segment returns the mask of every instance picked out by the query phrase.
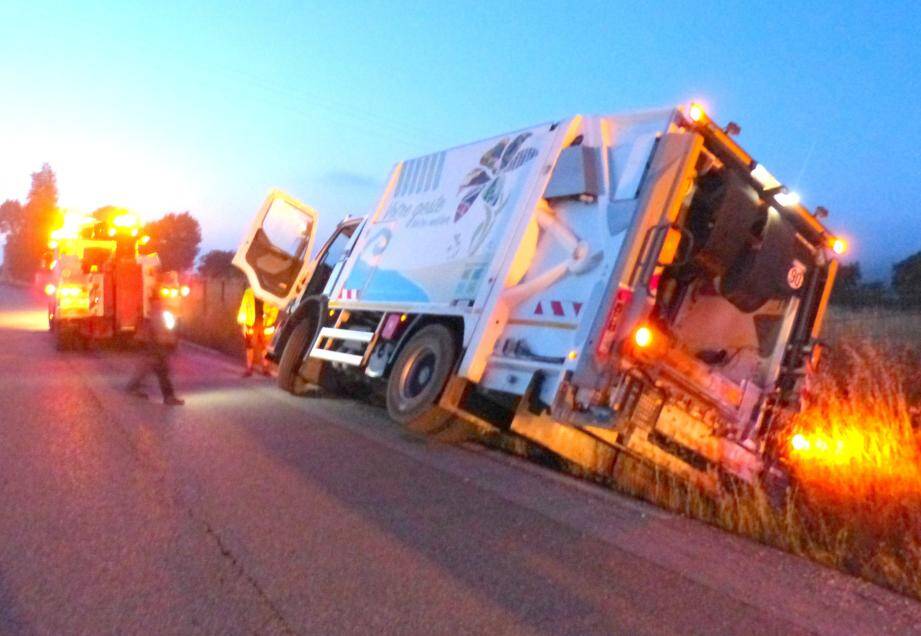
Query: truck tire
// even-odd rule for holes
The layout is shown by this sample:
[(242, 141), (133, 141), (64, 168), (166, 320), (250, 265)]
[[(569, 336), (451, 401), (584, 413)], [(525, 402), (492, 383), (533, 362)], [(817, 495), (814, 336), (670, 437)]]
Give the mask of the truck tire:
[(280, 388), (290, 393), (296, 394), (300, 369), (308, 348), (312, 344), (316, 331), (316, 319), (312, 316), (307, 316), (297, 324), (287, 341), (278, 364), (277, 382)]
[(423, 423), (438, 413), (436, 403), (447, 381), (455, 362), (456, 348), (454, 337), (448, 328), (439, 324), (433, 324), (423, 328), (412, 336), (402, 348), (390, 372), (386, 394), (386, 405), (390, 417), (400, 423), (412, 425)]

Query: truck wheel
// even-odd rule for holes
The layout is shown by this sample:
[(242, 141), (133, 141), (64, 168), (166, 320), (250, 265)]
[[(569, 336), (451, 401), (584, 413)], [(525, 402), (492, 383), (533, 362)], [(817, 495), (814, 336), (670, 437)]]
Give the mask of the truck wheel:
[(280, 388), (293, 394), (297, 391), (300, 370), (308, 347), (312, 344), (316, 330), (316, 322), (312, 316), (308, 316), (295, 327), (287, 341), (278, 364), (277, 382)]
[(390, 372), (386, 394), (386, 402), (388, 413), (392, 419), (405, 424), (415, 424), (429, 418), (436, 409), (435, 404), (446, 383), (455, 361), (455, 343), (452, 333), (443, 325), (434, 324), (425, 327), (411, 337), (401, 350)]

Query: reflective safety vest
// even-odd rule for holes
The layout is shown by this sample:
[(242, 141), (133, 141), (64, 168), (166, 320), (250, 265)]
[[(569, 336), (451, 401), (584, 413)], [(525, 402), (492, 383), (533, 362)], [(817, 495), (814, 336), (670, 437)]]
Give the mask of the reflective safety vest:
[[(252, 288), (247, 288), (244, 292), (239, 310), (237, 316), (237, 323), (242, 326), (252, 330), (256, 325), (256, 300)], [(274, 326), (278, 315), (278, 308), (268, 303), (261, 302), (262, 308), (262, 324), (263, 328), (270, 331), (274, 330)]]

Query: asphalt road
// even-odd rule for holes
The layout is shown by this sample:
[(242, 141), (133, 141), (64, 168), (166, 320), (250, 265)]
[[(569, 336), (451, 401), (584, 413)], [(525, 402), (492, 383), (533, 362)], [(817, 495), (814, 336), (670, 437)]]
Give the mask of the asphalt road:
[(187, 405), (176, 409), (124, 395), (122, 389), (133, 362), (130, 354), (110, 352), (55, 353), (40, 303), (24, 290), (0, 285), (0, 633), (78, 634), (475, 633), (907, 633), (921, 630), (921, 604), (794, 557), (475, 446), (445, 444), (402, 430), (371, 405), (346, 399), (293, 398), (276, 389), (270, 379), (242, 380), (234, 360), (185, 346), (175, 358), (175, 378)]

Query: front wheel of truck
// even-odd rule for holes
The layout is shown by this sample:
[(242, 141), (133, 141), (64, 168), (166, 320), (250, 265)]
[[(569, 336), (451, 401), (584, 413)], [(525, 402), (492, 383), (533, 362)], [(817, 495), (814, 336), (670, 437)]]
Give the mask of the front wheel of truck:
[(415, 333), (402, 348), (391, 370), (387, 386), (386, 403), (390, 417), (400, 423), (414, 425), (430, 417), (437, 409), (436, 403), (446, 383), (455, 361), (456, 345), (451, 331), (443, 325), (432, 324)]
[(300, 370), (308, 348), (312, 344), (316, 329), (316, 323), (312, 316), (308, 316), (299, 322), (292, 332), (285, 344), (282, 354), (279, 360), (277, 382), (280, 388), (292, 394), (297, 393), (300, 382)]

